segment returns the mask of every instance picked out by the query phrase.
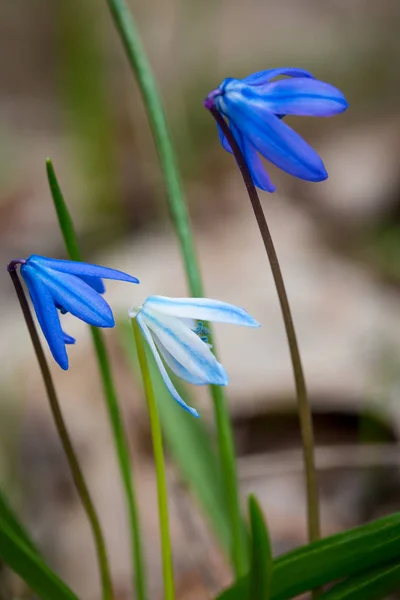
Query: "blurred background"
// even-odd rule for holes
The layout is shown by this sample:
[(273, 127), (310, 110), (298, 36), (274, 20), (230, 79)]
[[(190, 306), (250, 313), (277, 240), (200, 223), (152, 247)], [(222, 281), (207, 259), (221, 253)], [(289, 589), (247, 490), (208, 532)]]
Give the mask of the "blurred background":
[[(263, 325), (260, 331), (218, 326), (218, 348), (231, 380), (228, 393), (235, 430), (242, 495), (257, 493), (268, 520), (277, 554), (306, 541), (305, 512), (299, 430), (294, 401), (294, 387), (283, 326), (266, 256), (239, 173), (232, 158), (221, 149), (213, 122), (201, 102), (226, 76), (243, 77), (251, 72), (277, 66), (303, 67), (340, 88), (349, 100), (349, 111), (332, 119), (292, 118), (286, 120), (321, 153), (330, 178), (319, 185), (296, 180), (272, 167), (268, 170), (279, 191), (260, 195), (279, 254), (296, 323), (315, 420), (323, 528), (326, 535), (398, 509), (400, 502), (400, 175), (399, 3), (393, 0), (374, 3), (367, 0), (282, 0), (278, 3), (259, 0), (153, 0), (149, 3), (129, 0), (160, 87), (185, 186), (208, 296), (244, 306)], [(109, 283), (107, 298), (123, 322), (129, 309), (150, 294), (183, 296), (187, 294), (180, 257), (166, 207), (164, 186), (142, 102), (105, 2), (73, 0), (4, 1), (0, 3), (0, 258), (4, 267), (11, 259), (36, 253), (61, 258), (66, 257), (46, 180), (45, 159), (51, 157), (70, 207), (87, 260), (128, 271), (142, 279), (140, 287)], [(8, 277), (4, 270), (0, 292), (0, 484), (55, 570), (86, 600), (99, 598), (97, 568), (90, 533), (80, 506), (52, 422), (32, 348)], [(69, 351), (70, 369), (67, 374), (52, 366), (63, 409), (100, 512), (111, 551), (118, 600), (131, 599), (129, 550), (124, 504), (97, 371), (87, 328), (66, 314), (65, 329), (79, 340)], [(178, 598), (186, 600), (206, 599), (231, 580), (227, 565), (197, 505), (171, 460), (168, 465)], [(106, 335), (121, 398), (131, 447), (146, 544), (152, 598), (162, 598), (156, 496), (148, 422), (140, 387), (131, 374), (118, 327)], [(212, 427), (212, 411), (206, 391), (195, 390), (203, 421)], [(29, 597), (22, 584), (14, 581), (22, 597)]]

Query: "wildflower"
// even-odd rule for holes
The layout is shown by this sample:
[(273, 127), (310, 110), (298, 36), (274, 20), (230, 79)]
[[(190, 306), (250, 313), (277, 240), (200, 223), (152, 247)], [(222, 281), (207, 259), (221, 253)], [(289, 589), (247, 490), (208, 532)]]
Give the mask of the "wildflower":
[(204, 326), (203, 320), (227, 323), (251, 327), (259, 327), (259, 325), (245, 310), (221, 301), (204, 298), (171, 298), (160, 296), (149, 296), (143, 305), (131, 310), (129, 314), (130, 318), (135, 318), (153, 354), (165, 384), (173, 397), (183, 408), (195, 416), (199, 416), (195, 409), (187, 405), (178, 393), (169, 376), (164, 364), (174, 373), (183, 380), (195, 385), (215, 384), (224, 386), (228, 384), (228, 378), (225, 370), (211, 351), (208, 341), (209, 330)]
[(65, 344), (75, 344), (75, 339), (64, 332), (61, 327), (58, 311), (63, 314), (68, 312), (89, 324), (100, 327), (114, 327), (114, 320), (111, 308), (101, 295), (105, 290), (102, 278), (126, 281), (133, 283), (139, 283), (138, 279), (120, 271), (86, 263), (54, 259), (36, 255), (32, 255), (25, 261), (21, 261), (21, 274), (26, 284), (41, 328), (54, 358), (63, 370), (68, 370), (68, 359)]
[[(212, 91), (203, 102), (207, 109), (218, 111), (226, 120), (243, 154), (252, 176), (254, 185), (272, 193), (275, 189), (261, 161), (259, 154), (281, 169), (294, 176), (309, 181), (322, 181), (328, 177), (323, 162), (316, 152), (293, 130), (281, 119), (287, 115), (312, 116), (331, 116), (344, 111), (348, 105), (344, 95), (334, 86), (316, 79), (308, 71), (294, 68), (278, 68), (255, 73), (242, 80), (231, 78), (225, 79), (218, 88)], [(232, 152), (229, 143), (218, 126), (221, 143), (226, 151)], [(289, 78), (271, 81), (281, 74)]]

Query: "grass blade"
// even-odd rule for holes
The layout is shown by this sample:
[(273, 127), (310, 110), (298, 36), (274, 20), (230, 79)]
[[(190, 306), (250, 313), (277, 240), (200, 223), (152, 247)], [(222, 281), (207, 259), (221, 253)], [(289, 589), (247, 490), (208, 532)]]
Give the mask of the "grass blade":
[(9, 527), (2, 521), (0, 529), (0, 558), (25, 581), (30, 588), (43, 600), (78, 600), (78, 598), (66, 585), (46, 564), (32, 549), (23, 543)]
[(0, 529), (4, 525), (8, 527), (10, 531), (26, 545), (29, 549), (37, 554), (40, 554), (31, 538), (29, 534), (16, 515), (7, 500), (3, 492), (0, 489)]
[(250, 518), (252, 546), (249, 579), (249, 589), (248, 600), (269, 600), (270, 596), (273, 567), (273, 560), (270, 539), (267, 527), (262, 513), (258, 503), (254, 496), (250, 496), (249, 501), (249, 512)]
[[(328, 537), (285, 554), (274, 561), (274, 568), (270, 600), (286, 600), (339, 579), (358, 575), (367, 569), (373, 569), (391, 562), (399, 556), (400, 540), (400, 513), (395, 513), (389, 516), (350, 530)], [(244, 577), (218, 596), (218, 600), (236, 600), (243, 599), (243, 593), (248, 589), (249, 577)]]
[(388, 597), (392, 592), (397, 591), (400, 587), (400, 563), (395, 563), (376, 570), (369, 571), (357, 577), (351, 578), (339, 584), (327, 592), (319, 596), (319, 600), (380, 600)]
[[(217, 458), (216, 454), (211, 442), (211, 438), (202, 420), (191, 418), (172, 399), (150, 354), (149, 363), (154, 390), (157, 398), (163, 432), (168, 449), (183, 479), (187, 483), (205, 514), (227, 556), (229, 556), (231, 541), (229, 522), (227, 518)], [(139, 379), (138, 359), (129, 321), (125, 320), (117, 323), (118, 331), (135, 375)], [(188, 397), (187, 388), (183, 386), (180, 380), (174, 378), (174, 384), (186, 402), (193, 406), (193, 401)]]

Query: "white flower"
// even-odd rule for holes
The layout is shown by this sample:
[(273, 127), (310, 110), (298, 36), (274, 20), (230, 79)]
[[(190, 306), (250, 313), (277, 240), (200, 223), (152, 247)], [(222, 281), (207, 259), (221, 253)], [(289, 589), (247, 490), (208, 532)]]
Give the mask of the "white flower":
[(144, 336), (150, 347), (165, 383), (172, 396), (182, 407), (193, 415), (199, 417), (198, 412), (193, 408), (187, 405), (178, 393), (173, 384), (165, 367), (164, 362), (177, 376), (190, 383), (196, 385), (216, 384), (224, 386), (228, 384), (228, 378), (224, 368), (217, 360), (211, 351), (207, 336), (208, 331), (199, 320), (220, 322), (252, 327), (261, 326), (243, 309), (221, 301), (204, 298), (171, 298), (160, 296), (152, 296), (147, 298), (143, 305), (128, 312), (131, 319), (135, 318)]

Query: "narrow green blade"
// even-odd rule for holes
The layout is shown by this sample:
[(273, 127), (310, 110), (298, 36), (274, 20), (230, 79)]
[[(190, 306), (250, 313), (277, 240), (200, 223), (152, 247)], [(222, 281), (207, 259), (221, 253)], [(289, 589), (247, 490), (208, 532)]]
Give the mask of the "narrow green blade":
[(78, 243), (72, 219), (66, 204), (53, 167), (52, 161), (48, 158), (46, 161), (46, 167), (49, 184), (59, 223), (65, 243), (70, 260), (82, 261), (82, 255)]
[(254, 496), (249, 496), (249, 510), (251, 530), (251, 545), (252, 549), (251, 556), (251, 563), (249, 577), (249, 589), (248, 600), (269, 600), (270, 596), (273, 567), (273, 560), (270, 539), (267, 527), (262, 512), (256, 499)]
[(392, 593), (399, 590), (400, 586), (400, 563), (395, 563), (382, 568), (376, 569), (344, 581), (325, 593), (319, 596), (319, 600), (382, 600)]
[[(191, 417), (174, 402), (165, 386), (158, 369), (150, 352), (148, 356), (153, 384), (157, 400), (164, 435), (167, 446), (182, 477), (189, 487), (198, 501), (228, 557), (230, 552), (231, 538), (216, 454), (212, 445), (210, 436), (202, 420)], [(126, 320), (117, 324), (118, 331), (131, 363), (134, 373), (138, 373), (137, 355), (134, 341), (131, 330), (130, 322)], [(193, 405), (185, 389), (179, 380), (174, 380), (177, 389), (187, 403)]]
[(43, 600), (78, 600), (78, 598), (45, 563), (34, 551), (22, 542), (12, 530), (2, 521), (0, 529), (0, 559), (19, 575), (36, 594)]
[(8, 527), (14, 534), (18, 538), (31, 550), (36, 553), (39, 554), (30, 536), (15, 514), (2, 491), (0, 489), (0, 529), (4, 525)]
[[(399, 557), (400, 539), (400, 513), (395, 513), (389, 516), (370, 523), (323, 539), (311, 544), (303, 546), (280, 557), (274, 561), (274, 568), (271, 593), (271, 600), (288, 600), (309, 590), (317, 588), (336, 580), (357, 575), (368, 569), (373, 569), (386, 564)], [(244, 591), (248, 588), (250, 578), (246, 577), (241, 579), (219, 595), (217, 600), (242, 600)]]

